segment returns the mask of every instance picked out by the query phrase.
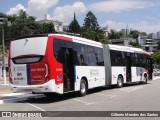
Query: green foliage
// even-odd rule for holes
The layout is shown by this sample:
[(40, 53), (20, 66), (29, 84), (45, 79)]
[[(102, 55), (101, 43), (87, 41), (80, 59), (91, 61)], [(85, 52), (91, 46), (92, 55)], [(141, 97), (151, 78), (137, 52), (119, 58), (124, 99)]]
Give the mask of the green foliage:
[(131, 31), (129, 35), (131, 38), (137, 39), (140, 32), (136, 30), (132, 31)]
[[(18, 15), (6, 15), (2, 13), (0, 13), (0, 17), (7, 18), (8, 18), (8, 25), (6, 24), (3, 25), (5, 32), (5, 42), (7, 49), (9, 46), (10, 40), (14, 39), (12, 38), (17, 38), (27, 36), (29, 36), (33, 34), (49, 33), (53, 33), (55, 32), (53, 23), (47, 23), (41, 24), (37, 22), (36, 23), (36, 18), (32, 16), (28, 16), (25, 11), (21, 10)], [(2, 37), (0, 37), (0, 44), (2, 44)], [(2, 33), (2, 29), (0, 29), (0, 34)]]
[(112, 29), (108, 36), (109, 39), (119, 39), (124, 37), (124, 33), (121, 31), (117, 32), (113, 30)]
[(84, 20), (84, 24), (83, 25), (87, 28), (89, 28), (93, 30), (97, 30), (99, 27), (99, 26), (96, 16), (90, 11), (89, 11), (86, 16)]
[(76, 16), (74, 12), (74, 17), (73, 21), (69, 24), (69, 32), (74, 33), (80, 33), (80, 26), (77, 20), (76, 21)]
[(43, 23), (42, 26), (42, 33), (54, 33), (55, 32), (53, 23)]
[(91, 11), (89, 11), (86, 16), (84, 20), (84, 24), (83, 25), (85, 26), (81, 27), (81, 33), (82, 37), (84, 37), (92, 40), (101, 42), (106, 43), (108, 43), (108, 41), (104, 34), (104, 31), (103, 31), (99, 29), (99, 25), (96, 17)]
[(145, 32), (140, 32), (141, 35), (147, 36), (147, 33)]
[(130, 45), (137, 48), (141, 48), (141, 47), (138, 43), (130, 42)]
[(160, 50), (155, 52), (150, 56), (154, 59), (159, 63), (160, 63)]

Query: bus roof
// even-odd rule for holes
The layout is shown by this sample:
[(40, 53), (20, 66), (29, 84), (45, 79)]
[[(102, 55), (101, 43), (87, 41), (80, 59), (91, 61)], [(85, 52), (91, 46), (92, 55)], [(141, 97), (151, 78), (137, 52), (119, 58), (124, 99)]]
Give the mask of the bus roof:
[(123, 51), (135, 53), (143, 53), (147, 55), (151, 55), (150, 54), (140, 48), (129, 47), (127, 46), (122, 46), (109, 44), (108, 45), (111, 50)]
[[(80, 43), (88, 45), (94, 45), (92, 46), (102, 47), (102, 43), (98, 42), (88, 39), (80, 37), (68, 35), (66, 34), (60, 34), (54, 33), (56, 34), (37, 34), (29, 36), (22, 37), (14, 39), (12, 40), (17, 40), (25, 38), (40, 37), (55, 36), (66, 37), (72, 39), (73, 42)], [(149, 53), (139, 48), (130, 47), (126, 46), (115, 45), (111, 44), (107, 44), (111, 50), (123, 51), (130, 52), (139, 53), (143, 53), (147, 55), (151, 55)]]
[(82, 43), (82, 44), (91, 45), (99, 47), (102, 47), (102, 43), (98, 42), (88, 39), (80, 37), (73, 36), (64, 34), (34, 34), (36, 35), (27, 36), (16, 38), (11, 41), (13, 41), (26, 38), (41, 37), (53, 36), (57, 36), (66, 37), (72, 39), (73, 42)]
[(63, 34), (49, 34), (49, 36), (54, 36), (52, 35), (60, 36), (64, 37), (71, 38), (73, 42), (80, 43), (88, 45), (94, 45), (92, 46), (102, 47), (102, 43), (98, 42), (88, 39), (80, 37), (74, 36)]

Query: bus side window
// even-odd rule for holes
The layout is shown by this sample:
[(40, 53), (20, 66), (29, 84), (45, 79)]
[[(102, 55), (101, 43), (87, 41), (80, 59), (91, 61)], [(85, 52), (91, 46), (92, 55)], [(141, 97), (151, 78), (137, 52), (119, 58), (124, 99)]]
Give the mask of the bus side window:
[(102, 48), (95, 48), (95, 52), (96, 58), (97, 63), (95, 63), (99, 66), (104, 66), (104, 61)]
[(73, 49), (74, 47), (74, 64), (76, 65), (80, 65), (84, 66), (85, 65), (86, 67), (87, 63), (86, 54), (85, 48), (85, 45), (82, 45), (78, 43), (74, 43), (73, 47), (74, 45)]
[(87, 50), (88, 58), (88, 64), (91, 66), (96, 66), (97, 61), (96, 58), (94, 47), (90, 46), (88, 46), (88, 52)]
[(54, 57), (55, 57), (57, 61), (61, 63), (62, 61), (61, 53), (61, 49), (60, 40), (56, 40), (55, 38), (53, 45), (54, 43), (53, 47), (54, 45)]
[(124, 53), (120, 51), (111, 50), (110, 52), (111, 60), (111, 65), (114, 66), (124, 66), (125, 65), (124, 58), (123, 59), (124, 55), (123, 56)]

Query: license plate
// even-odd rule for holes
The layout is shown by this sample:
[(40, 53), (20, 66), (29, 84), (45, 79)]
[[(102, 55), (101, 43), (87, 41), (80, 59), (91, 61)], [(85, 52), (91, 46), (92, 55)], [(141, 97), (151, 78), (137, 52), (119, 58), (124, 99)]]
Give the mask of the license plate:
[(32, 89), (25, 89), (25, 92), (32, 92)]

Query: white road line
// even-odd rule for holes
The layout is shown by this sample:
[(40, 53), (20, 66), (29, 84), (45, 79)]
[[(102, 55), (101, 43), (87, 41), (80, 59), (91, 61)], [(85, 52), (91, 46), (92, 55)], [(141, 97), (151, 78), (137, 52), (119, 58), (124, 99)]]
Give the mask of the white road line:
[(77, 99), (72, 99), (74, 100), (85, 104), (86, 105), (90, 105), (95, 103), (93, 102), (88, 102)]
[(30, 103), (25, 102), (27, 103), (27, 104), (33, 107), (42, 111), (47, 111), (37, 106)]
[(135, 91), (144, 87), (136, 87), (138, 88), (134, 88), (126, 92), (129, 92), (127, 93)]
[(50, 113), (43, 109), (37, 106), (30, 103), (24, 102), (27, 104), (33, 107), (42, 111), (43, 111), (48, 114), (48, 118), (50, 116), (54, 116), (60, 114), (61, 114), (61, 112), (53, 113), (55, 114)]
[(107, 97), (112, 98), (118, 96), (116, 95), (109, 95), (108, 93), (108, 95), (100, 93), (95, 94), (98, 95)]
[(134, 90), (132, 91), (137, 90), (143, 88), (143, 86), (137, 86), (135, 87), (127, 87), (118, 89), (116, 90), (125, 91), (131, 91)]

